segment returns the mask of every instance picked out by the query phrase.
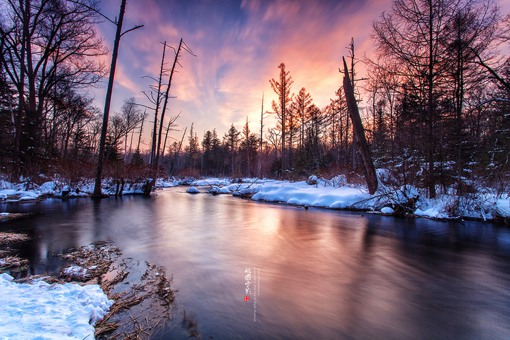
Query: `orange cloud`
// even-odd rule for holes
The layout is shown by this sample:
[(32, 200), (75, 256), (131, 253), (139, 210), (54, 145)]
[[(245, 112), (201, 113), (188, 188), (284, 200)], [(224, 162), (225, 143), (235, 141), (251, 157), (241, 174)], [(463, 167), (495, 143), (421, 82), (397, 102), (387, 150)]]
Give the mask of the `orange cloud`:
[[(392, 0), (334, 1), (312, 1), (306, 2), (287, 0), (267, 1), (243, 0), (239, 2), (227, 1), (221, 7), (214, 2), (203, 1), (189, 2), (167, 2), (152, 0), (141, 2), (133, 2), (128, 5), (126, 29), (138, 24), (145, 24), (144, 28), (128, 34), (121, 44), (121, 50), (117, 92), (117, 105), (121, 105), (121, 100), (133, 95), (142, 100), (141, 90), (149, 91), (148, 85), (154, 82), (141, 76), (158, 76), (161, 59), (161, 42), (165, 41), (176, 47), (181, 36), (198, 57), (183, 53), (180, 62), (182, 66), (174, 76), (171, 94), (177, 97), (168, 104), (172, 115), (184, 111), (178, 123), (183, 126), (189, 126), (193, 121), (199, 134), (206, 130), (217, 128), (220, 137), (232, 123), (240, 130), (248, 115), (252, 130), (257, 130), (261, 106), (261, 95), (265, 93), (265, 109), (270, 110), (271, 100), (276, 99), (269, 85), (269, 79), (278, 77), (280, 61), (285, 63), (294, 80), (293, 92), (297, 93), (303, 86), (310, 92), (316, 104), (321, 107), (327, 105), (342, 81), (338, 71), (342, 55), (347, 55), (346, 47), (354, 36), (356, 47), (356, 55), (360, 58), (371, 50), (372, 44), (369, 37), (373, 21), (385, 10), (390, 8)], [(174, 56), (169, 52), (167, 59), (167, 69), (171, 64)], [(359, 74), (363, 75), (363, 64), (358, 64)]]

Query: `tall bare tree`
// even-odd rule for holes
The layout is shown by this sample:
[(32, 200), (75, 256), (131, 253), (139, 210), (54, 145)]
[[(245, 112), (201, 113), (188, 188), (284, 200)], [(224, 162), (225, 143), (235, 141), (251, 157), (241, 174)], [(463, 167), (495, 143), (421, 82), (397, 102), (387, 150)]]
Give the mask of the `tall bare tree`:
[(126, 7), (126, 0), (122, 0), (120, 8), (118, 22), (114, 22), (117, 27), (116, 32), (113, 51), (108, 84), (106, 95), (101, 134), (99, 148), (98, 163), (97, 167), (94, 190), (92, 196), (95, 199), (103, 197), (101, 190), (101, 183), (103, 166), (103, 162), (106, 140), (108, 128), (109, 114), (114, 82), (116, 65), (121, 36), (131, 31), (143, 27), (141, 26), (136, 26), (122, 33), (123, 20)]
[(426, 183), (430, 197), (435, 197), (436, 193), (435, 167), (434, 156), (437, 146), (435, 127), (438, 120), (438, 103), (439, 81), (445, 70), (443, 69), (441, 44), (446, 33), (446, 28), (453, 16), (460, 0), (394, 0), (391, 11), (382, 15), (379, 21), (374, 23), (375, 39), (380, 55), (386, 55), (395, 62), (400, 64), (401, 71), (410, 80), (408, 84), (415, 84), (421, 92), (421, 96), (424, 100), (421, 117), (425, 133), (423, 143), (427, 162)]
[(57, 84), (65, 83), (76, 89), (96, 83), (103, 74), (104, 68), (97, 57), (105, 53), (103, 46), (96, 33), (95, 25), (99, 19), (95, 9), (96, 3), (92, 1), (75, 2), (59, 0), (7, 0), (0, 5), (3, 15), (0, 25), (0, 42), (1, 48), (0, 61), (10, 82), (15, 86), (18, 94), (18, 110), (14, 114), (14, 161), (19, 164), (18, 171), (25, 171), (31, 162), (36, 161), (43, 151), (41, 141), (44, 112)]

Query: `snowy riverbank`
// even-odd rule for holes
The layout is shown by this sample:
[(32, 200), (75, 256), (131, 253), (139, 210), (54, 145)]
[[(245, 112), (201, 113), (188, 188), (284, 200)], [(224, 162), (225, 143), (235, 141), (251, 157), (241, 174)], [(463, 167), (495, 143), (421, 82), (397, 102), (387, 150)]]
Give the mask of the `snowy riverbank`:
[(94, 339), (94, 324), (105, 316), (112, 303), (98, 285), (79, 285), (74, 283), (56, 284), (49, 284), (43, 281), (36, 281), (32, 284), (24, 283), (14, 283), (10, 275), (3, 273), (0, 277), (0, 298), (2, 305), (0, 312), (0, 339)]
[(404, 215), (440, 219), (476, 219), (484, 221), (507, 221), (510, 217), (510, 194), (499, 194), (488, 188), (478, 188), (478, 193), (461, 196), (443, 194), (433, 199), (427, 198), (423, 191), (409, 185), (398, 188), (392, 188), (380, 184), (378, 191), (373, 195), (368, 194), (366, 187), (347, 183), (343, 176), (339, 176), (330, 180), (317, 178), (312, 178), (307, 181), (294, 182), (273, 180), (243, 179), (242, 183), (233, 183), (227, 180), (215, 178), (190, 181), (186, 183), (200, 192), (207, 192), (215, 194), (228, 193), (244, 197), (249, 197), (253, 200), (302, 206), (337, 209), (369, 211), (389, 215)]
[[(266, 179), (254, 179), (246, 178), (234, 181), (226, 178), (184, 179), (157, 179), (156, 188), (167, 188), (182, 185), (190, 186), (189, 193), (231, 194), (244, 197), (249, 197), (254, 200), (303, 206), (376, 212), (388, 215), (403, 215), (441, 219), (476, 219), (484, 221), (499, 221), (508, 223), (510, 219), (510, 193), (501, 194), (490, 188), (476, 187), (476, 192), (459, 196), (449, 193), (439, 195), (434, 199), (426, 198), (425, 191), (409, 185), (398, 187), (392, 187), (382, 184), (381, 177), (388, 176), (384, 170), (378, 170), (380, 181), (379, 190), (373, 195), (369, 195), (365, 186), (348, 183), (343, 175), (329, 180), (312, 176), (306, 181), (295, 182)], [(71, 186), (67, 185), (66, 181), (53, 179), (38, 186), (28, 181), (15, 184), (0, 180), (0, 201), (11, 202), (35, 201), (44, 197), (62, 197), (63, 190), (69, 192), (68, 197), (87, 197), (93, 192), (93, 180), (84, 180)], [(143, 194), (144, 180), (134, 183), (126, 182), (122, 195)], [(105, 179), (102, 186), (103, 194), (114, 195), (116, 190), (116, 181), (112, 179)], [(1, 217), (6, 219), (8, 212), (0, 211)]]
[[(312, 177), (307, 181), (294, 182), (265, 179), (249, 179), (235, 180), (220, 178), (195, 179), (157, 181), (159, 188), (186, 185), (189, 193), (208, 194), (229, 194), (263, 202), (283, 203), (296, 206), (359, 210), (390, 215), (405, 213), (412, 216), (444, 219), (463, 218), (473, 218), (490, 221), (496, 219), (509, 221), (510, 217), (510, 195), (497, 193), (485, 188), (477, 188), (477, 193), (460, 197), (444, 194), (429, 200), (420, 189), (410, 186), (395, 188), (381, 185), (377, 193), (370, 196), (364, 186), (347, 183), (344, 177), (339, 176), (330, 180)], [(58, 284), (50, 284), (40, 281), (29, 284), (13, 282), (12, 277), (7, 274), (0, 274), (0, 298), (5, 305), (0, 311), (0, 338), (40, 338), (49, 339), (74, 338), (82, 339), (94, 337), (94, 323), (108, 313), (112, 303), (98, 285)], [(0, 181), (0, 201), (16, 201), (11, 197), (17, 197), (19, 202), (33, 200), (48, 196), (58, 196), (65, 187), (65, 182), (50, 181), (38, 186), (28, 187), (26, 182), (17, 184)], [(82, 185), (69, 188), (81, 197), (92, 191), (91, 181), (84, 181)], [(156, 284), (155, 287), (168, 287), (168, 289), (155, 291), (154, 295), (161, 297), (170, 305), (167, 294), (170, 290), (168, 281), (164, 285)], [(150, 283), (160, 282), (162, 270), (153, 266), (155, 273)], [(112, 181), (104, 181), (104, 191), (111, 190)], [(5, 219), (9, 217), (9, 212), (0, 210), (0, 217)], [(90, 263), (87, 270), (98, 267), (95, 263)], [(134, 189), (133, 185), (126, 189), (125, 194)], [(79, 267), (77, 273), (82, 273), (83, 268)], [(69, 275), (67, 270), (62, 271)]]
[[(33, 201), (47, 197), (53, 197), (62, 198), (60, 197), (73, 198), (88, 197), (93, 193), (94, 187), (94, 181), (90, 179), (84, 179), (71, 185), (65, 179), (57, 178), (45, 180), (40, 186), (27, 179), (23, 179), (18, 183), (12, 183), (4, 180), (0, 180), (0, 201), (15, 202)], [(140, 195), (144, 193), (143, 189), (146, 182), (146, 180), (136, 182), (126, 181), (123, 187), (122, 195)], [(103, 194), (111, 196), (115, 195), (117, 190), (117, 181), (114, 179), (104, 179), (102, 182), (102, 190)], [(179, 182), (173, 179), (167, 180), (157, 179), (156, 184), (156, 188), (166, 188), (179, 185)]]

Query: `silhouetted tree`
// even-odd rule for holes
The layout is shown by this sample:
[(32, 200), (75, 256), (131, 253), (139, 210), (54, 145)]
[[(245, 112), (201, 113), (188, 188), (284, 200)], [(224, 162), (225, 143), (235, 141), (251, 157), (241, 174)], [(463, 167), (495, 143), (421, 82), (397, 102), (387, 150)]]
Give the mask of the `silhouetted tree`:
[(2, 50), (0, 61), (9, 81), (16, 88), (18, 95), (17, 110), (14, 114), (14, 160), (18, 166), (18, 171), (30, 171), (29, 167), (36, 166), (44, 147), (42, 130), (47, 103), (53, 95), (55, 87), (59, 84), (64, 83), (76, 90), (97, 82), (102, 76), (104, 69), (98, 56), (104, 54), (103, 46), (96, 33), (97, 14), (94, 1), (75, 2), (59, 0), (22, 0), (18, 1), (7, 1), (2, 5), (3, 15), (0, 25), (0, 39)]
[(290, 76), (290, 72), (285, 70), (285, 64), (281, 63), (278, 67), (280, 70), (279, 80), (271, 79), (270, 81), (271, 87), (278, 96), (278, 102), (273, 101), (272, 106), (273, 110), (277, 117), (278, 123), (278, 128), (281, 133), (281, 141), (280, 145), (281, 149), (281, 170), (285, 170), (287, 166), (286, 159), (286, 133), (287, 129), (286, 125), (288, 118), (287, 116), (290, 109), (290, 104), (292, 99), (290, 90), (293, 83), (292, 77)]

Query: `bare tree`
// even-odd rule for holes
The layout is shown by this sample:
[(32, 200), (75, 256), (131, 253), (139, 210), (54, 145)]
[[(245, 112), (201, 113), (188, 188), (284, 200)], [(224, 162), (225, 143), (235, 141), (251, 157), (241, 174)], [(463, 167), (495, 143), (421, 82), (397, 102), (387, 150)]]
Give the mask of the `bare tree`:
[(106, 95), (105, 104), (99, 149), (98, 163), (93, 194), (92, 193), (92, 198), (99, 198), (103, 197), (101, 190), (101, 183), (103, 162), (108, 126), (109, 115), (114, 79), (119, 46), (121, 37), (125, 34), (131, 31), (143, 27), (141, 26), (136, 26), (122, 33), (123, 18), (125, 13), (126, 4), (126, 0), (122, 0), (120, 9), (118, 22), (114, 22), (117, 26), (111, 65), (110, 69), (110, 73)]
[(459, 0), (394, 0), (391, 13), (383, 13), (380, 20), (374, 23), (375, 39), (380, 55), (385, 54), (395, 62), (400, 64), (401, 72), (407, 76), (410, 84), (419, 83), (417, 87), (421, 92), (421, 96), (425, 101), (421, 117), (424, 127), (424, 145), (427, 163), (426, 182), (430, 197), (435, 197), (436, 193), (435, 184), (435, 167), (434, 156), (437, 146), (436, 136), (434, 130), (438, 117), (437, 102), (439, 87), (439, 80), (444, 72), (442, 61), (441, 44), (446, 31), (446, 27), (451, 20)]
[(363, 161), (366, 180), (370, 195), (376, 192), (378, 185), (375, 169), (372, 161), (365, 136), (364, 130), (359, 113), (354, 94), (354, 90), (350, 78), (346, 61), (343, 58), (344, 66), (344, 76), (343, 85), (347, 103), (356, 136), (356, 139), (359, 144), (359, 148)]
[(137, 105), (135, 98), (133, 97), (126, 100), (121, 108), (120, 116), (122, 120), (124, 126), (123, 130), (124, 134), (124, 161), (126, 161), (128, 155), (127, 148), (128, 134), (137, 128), (139, 124), (143, 121), (144, 117), (140, 109)]
[(99, 19), (94, 8), (96, 4), (92, 1), (75, 2), (59, 0), (10, 0), (3, 3), (1, 7), (4, 15), (0, 24), (0, 43), (1, 47), (0, 61), (10, 82), (15, 86), (18, 93), (18, 110), (14, 115), (15, 136), (14, 141), (14, 157), (21, 171), (25, 170), (28, 163), (37, 159), (41, 150), (41, 129), (43, 125), (44, 111), (56, 85), (64, 82), (76, 90), (97, 82), (103, 74), (104, 68), (96, 57), (105, 53), (101, 41), (97, 36), (95, 26)]

